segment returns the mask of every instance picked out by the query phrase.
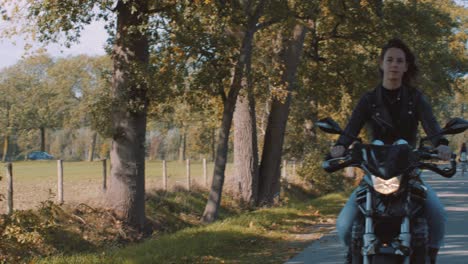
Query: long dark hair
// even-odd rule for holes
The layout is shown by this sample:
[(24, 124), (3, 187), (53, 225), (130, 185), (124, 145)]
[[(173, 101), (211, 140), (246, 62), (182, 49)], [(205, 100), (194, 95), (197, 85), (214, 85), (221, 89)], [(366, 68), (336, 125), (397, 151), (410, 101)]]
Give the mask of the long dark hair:
[(460, 152), (466, 152), (467, 151), (466, 147), (466, 143), (462, 143), (462, 144)]
[[(416, 60), (414, 54), (410, 49), (402, 40), (397, 38), (394, 38), (390, 40), (382, 47), (380, 55), (380, 60), (383, 61), (386, 51), (391, 48), (396, 48), (400, 49), (405, 53), (406, 61), (408, 66), (408, 70), (404, 73), (402, 81), (404, 84), (411, 87), (412, 83), (415, 79), (419, 72), (419, 68), (416, 64)], [(379, 68), (382, 77), (384, 72)]]

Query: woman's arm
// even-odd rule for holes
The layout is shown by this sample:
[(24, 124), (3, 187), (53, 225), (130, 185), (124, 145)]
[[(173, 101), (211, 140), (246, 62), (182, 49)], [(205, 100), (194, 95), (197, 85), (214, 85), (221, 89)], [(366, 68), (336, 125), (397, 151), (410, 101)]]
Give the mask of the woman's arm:
[[(368, 92), (364, 96), (363, 95), (354, 109), (345, 129), (344, 132), (352, 136), (357, 137), (360, 131), (370, 116), (370, 104), (368, 100)], [(337, 141), (336, 145), (341, 145), (347, 148), (353, 141), (353, 139), (345, 135), (341, 135)]]
[[(440, 132), (441, 128), (435, 117), (433, 113), (432, 108), (426, 97), (421, 93), (419, 97), (418, 110), (418, 117), (421, 122), (425, 132), (428, 135), (433, 135)], [(448, 140), (442, 136), (436, 136), (431, 140), (433, 145), (437, 146), (441, 144), (448, 145)]]

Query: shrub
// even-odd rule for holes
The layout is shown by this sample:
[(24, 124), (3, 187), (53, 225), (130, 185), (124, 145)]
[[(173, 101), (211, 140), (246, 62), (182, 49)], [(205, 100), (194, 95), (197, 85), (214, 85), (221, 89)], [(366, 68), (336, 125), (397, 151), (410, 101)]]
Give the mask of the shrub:
[(313, 190), (318, 194), (321, 195), (337, 191), (343, 191), (348, 189), (348, 186), (352, 186), (351, 182), (352, 180), (345, 178), (342, 171), (338, 171), (334, 173), (326, 173), (322, 167), (322, 163), (329, 147), (317, 145), (316, 147), (312, 149), (305, 155), (302, 166), (298, 170), (298, 175), (305, 180), (309, 181), (312, 185)]

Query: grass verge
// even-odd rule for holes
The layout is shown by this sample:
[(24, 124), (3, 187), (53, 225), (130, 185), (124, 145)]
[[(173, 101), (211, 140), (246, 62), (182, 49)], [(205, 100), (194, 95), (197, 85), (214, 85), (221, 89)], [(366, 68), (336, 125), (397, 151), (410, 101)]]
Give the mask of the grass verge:
[[(219, 221), (209, 225), (201, 225), (198, 220), (203, 212), (207, 193), (200, 190), (189, 192), (182, 190), (170, 193), (160, 191), (148, 194), (147, 207), (147, 216), (155, 231), (151, 237), (134, 244), (129, 233), (111, 220), (106, 220), (105, 227), (98, 226), (98, 218), (104, 214), (73, 213), (82, 219), (65, 228), (82, 239), (61, 242), (69, 245), (53, 252), (52, 256), (44, 257), (37, 255), (24, 260), (28, 263), (282, 263), (299, 252), (312, 240), (317, 239), (324, 230), (314, 228), (319, 224), (333, 225), (333, 219), (346, 200), (347, 193), (332, 194), (312, 199), (312, 194), (295, 185), (290, 185), (284, 192), (281, 206), (254, 210), (240, 207), (229, 195), (224, 195)], [(104, 240), (100, 235), (109, 237)], [(86, 242), (86, 247), (79, 246)], [(73, 246), (68, 243), (78, 243)]]
[(207, 191), (200, 189), (193, 191), (178, 190), (174, 192), (155, 191), (147, 194), (147, 220), (152, 223), (154, 231), (151, 237), (142, 239), (139, 234), (127, 228), (109, 211), (93, 208), (83, 204), (73, 207), (58, 206), (49, 201), (42, 203), (42, 207), (36, 210), (17, 211), (11, 216), (2, 215), (0, 223), (0, 252), (4, 263), (92, 263), (282, 263), (300, 251), (312, 240), (317, 239), (324, 230), (315, 227), (324, 225), (333, 226), (333, 219), (346, 199), (347, 193), (331, 194), (313, 199), (311, 194), (304, 190), (301, 185), (289, 185), (282, 194), (282, 200), (279, 206), (254, 210), (240, 206), (230, 195), (224, 195), (219, 220), (211, 225), (202, 225), (199, 221), (206, 203)]

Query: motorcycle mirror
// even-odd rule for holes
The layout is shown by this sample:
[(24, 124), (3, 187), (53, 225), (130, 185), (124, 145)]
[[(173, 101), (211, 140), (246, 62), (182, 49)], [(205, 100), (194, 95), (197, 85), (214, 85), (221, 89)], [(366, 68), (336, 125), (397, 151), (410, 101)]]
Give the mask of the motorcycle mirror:
[(439, 135), (452, 134), (458, 134), (463, 132), (468, 129), (468, 121), (464, 119), (460, 118), (456, 117), (458, 118), (454, 118), (450, 119), (440, 133), (422, 138), (420, 141), (420, 146), (422, 146), (423, 142), (428, 140), (434, 137)]
[(343, 132), (338, 123), (337, 123), (331, 118), (327, 117), (327, 118), (320, 119), (319, 121), (315, 122), (315, 125), (321, 129), (323, 131), (332, 134), (342, 134)]
[(443, 129), (443, 134), (456, 134), (461, 133), (468, 129), (468, 121), (464, 119), (457, 117), (455, 118), (450, 119)]

